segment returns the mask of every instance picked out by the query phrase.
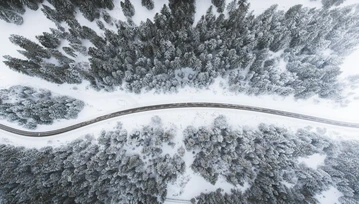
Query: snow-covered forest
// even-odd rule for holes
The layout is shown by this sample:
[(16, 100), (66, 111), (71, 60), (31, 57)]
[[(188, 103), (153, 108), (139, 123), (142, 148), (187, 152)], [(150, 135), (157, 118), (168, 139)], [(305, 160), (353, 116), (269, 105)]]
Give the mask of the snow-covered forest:
[(15, 122), (29, 129), (35, 129), (38, 124), (52, 124), (54, 120), (63, 119), (74, 119), (83, 108), (84, 104), (83, 102), (66, 96), (53, 96), (49, 90), (35, 90), (30, 87), (19, 86), (10, 87), (9, 89), (0, 89), (0, 118), (5, 119), (11, 122)]
[[(0, 176), (0, 190), (3, 203), (46, 203), (50, 202), (61, 203), (162, 203), (167, 196), (167, 185), (191, 169), (213, 184), (222, 176), (233, 188), (225, 194), (220, 189), (215, 192), (201, 194), (191, 200), (198, 203), (317, 203), (316, 196), (334, 186), (341, 192), (340, 203), (357, 203), (359, 196), (359, 174), (358, 170), (359, 160), (359, 141), (336, 141), (317, 133), (303, 129), (293, 132), (274, 126), (262, 124), (257, 127), (231, 127), (224, 116), (219, 116), (210, 125), (199, 127), (188, 126), (183, 133), (185, 146), (176, 145), (174, 127), (163, 126), (160, 117), (153, 117), (151, 123), (138, 130), (126, 130), (120, 123), (111, 130), (103, 131), (99, 136), (87, 135), (82, 139), (76, 140), (64, 146), (54, 148), (49, 146), (38, 149), (32, 149), (10, 145), (0, 145)], [(324, 163), (313, 168), (297, 160), (316, 154), (324, 155)], [(185, 183), (180, 188), (193, 188)], [(242, 186), (246, 186), (245, 191), (237, 190)], [(192, 156), (195, 160), (190, 164)], [(204, 189), (206, 186), (196, 186)]]
[(145, 204), (177, 202), (250, 204), (285, 203), (359, 204), (359, 143), (356, 129), (337, 127), (299, 119), (246, 111), (205, 108), (201, 109), (189, 108), (138, 113), (109, 119), (50, 137), (25, 137), (3, 131), (2, 125), (21, 130), (54, 131), (122, 110), (161, 104), (200, 102), (244, 105), (284, 111), (344, 122), (359, 122), (356, 114), (359, 110), (359, 70), (356, 66), (359, 44), (359, 2), (353, 0), (132, 0), (1, 0), (0, 5), (0, 155), (0, 204), (25, 203), (104, 203)]
[[(194, 25), (195, 1), (170, 1), (162, 7), (160, 12), (156, 14), (153, 20), (148, 19), (139, 25), (134, 24), (131, 18), (136, 12), (132, 3), (128, 0), (120, 3), (127, 20), (123, 21), (113, 18), (105, 9), (114, 9), (113, 1), (92, 1), (88, 4), (81, 1), (49, 1), (52, 7), (45, 5), (41, 9), (47, 17), (56, 23), (57, 28), (37, 36), (39, 44), (18, 35), (11, 36), (10, 41), (23, 49), (19, 51), (26, 59), (21, 59), (5, 56), (5, 64), (11, 69), (56, 83), (79, 83), (87, 79), (95, 89), (113, 90), (117, 86), (139, 94), (143, 90), (175, 91), (184, 86), (192, 86), (205, 89), (218, 77), (225, 78), (232, 91), (253, 94), (273, 93), (286, 96), (292, 94), (299, 98), (305, 98), (315, 95), (325, 98), (340, 99), (343, 86), (337, 79), (340, 72), (339, 66), (342, 62), (342, 58), (351, 52), (358, 43), (359, 16), (357, 7), (348, 7), (337, 9), (328, 9), (332, 3), (327, 3), (324, 9), (311, 9), (298, 5), (291, 8), (287, 12), (278, 11), (274, 5), (258, 16), (254, 16), (249, 9), (250, 2), (244, 1), (234, 1), (227, 4), (225, 16), (225, 1), (213, 1), (214, 7), (210, 7), (204, 16)], [(23, 7), (35, 2), (24, 4), (19, 0), (19, 4), (5, 4), (3, 11), (14, 13), (16, 17), (9, 14), (5, 20), (22, 25), (23, 19), (17, 14), (25, 12)], [(90, 21), (96, 21), (101, 33), (79, 23), (75, 17), (77, 9)], [(149, 9), (153, 9), (153, 1), (142, 1), (142, 5)], [(62, 41), (66, 41), (67, 46), (60, 46)], [(39, 9), (31, 5), (30, 9)]]

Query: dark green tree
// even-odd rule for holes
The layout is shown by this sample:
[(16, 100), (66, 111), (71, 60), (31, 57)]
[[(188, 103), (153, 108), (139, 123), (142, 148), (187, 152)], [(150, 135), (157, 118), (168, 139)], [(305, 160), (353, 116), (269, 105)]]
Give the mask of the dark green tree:
[(132, 4), (129, 0), (125, 0), (124, 3), (122, 0), (120, 3), (122, 10), (125, 16), (130, 18), (135, 15), (135, 10), (133, 5)]
[(153, 0), (141, 0), (141, 2), (142, 6), (146, 7), (148, 10), (152, 10), (154, 8), (154, 4)]

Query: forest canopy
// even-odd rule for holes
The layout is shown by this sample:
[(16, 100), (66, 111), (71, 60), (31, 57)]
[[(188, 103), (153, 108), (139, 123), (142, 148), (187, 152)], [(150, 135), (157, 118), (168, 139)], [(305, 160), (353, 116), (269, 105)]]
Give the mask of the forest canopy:
[[(231, 126), (224, 116), (219, 116), (210, 124), (200, 127), (188, 126), (183, 130), (184, 139), (179, 143), (177, 138), (183, 135), (176, 131), (176, 127), (170, 127), (163, 125), (159, 117), (154, 117), (150, 123), (137, 130), (126, 130), (120, 123), (111, 130), (105, 130), (98, 135), (87, 135), (60, 147), (47, 146), (39, 149), (19, 147), (8, 144), (0, 144), (0, 197), (3, 203), (45, 203), (49, 202), (64, 203), (163, 203), (167, 197), (171, 197), (167, 191), (168, 184), (173, 182), (191, 169), (208, 181), (208, 185), (215, 184), (221, 176), (232, 186), (231, 192), (224, 193), (221, 189), (214, 192), (203, 193), (194, 198), (192, 202), (209, 204), (246, 203), (250, 204), (281, 203), (317, 203), (316, 196), (334, 186), (343, 195), (338, 200), (342, 203), (358, 203), (359, 197), (359, 143), (355, 141), (333, 140), (326, 136), (306, 129), (300, 129), (294, 132), (278, 126), (261, 124), (257, 127)], [(298, 162), (298, 158), (305, 158), (315, 154), (325, 155), (324, 163), (315, 169)], [(246, 183), (249, 187), (244, 192), (237, 189)], [(185, 160), (192, 155), (194, 160)], [(184, 188), (192, 187), (184, 184)]]
[(84, 102), (76, 99), (65, 96), (55, 96), (48, 90), (43, 89), (37, 90), (31, 87), (17, 85), (6, 89), (0, 89), (0, 119), (5, 119), (10, 122), (14, 122), (28, 129), (35, 129), (39, 124), (41, 125), (45, 124), (50, 125), (55, 121), (61, 119), (75, 119), (84, 106)]
[[(115, 7), (111, 0), (86, 2), (82, 1), (56, 1), (50, 0), (51, 8), (43, 4), (41, 9), (48, 19), (56, 23), (57, 28), (37, 35), (38, 43), (18, 35), (12, 35), (9, 40), (23, 49), (19, 51), (27, 60), (6, 56), (4, 62), (9, 68), (28, 75), (38, 77), (54, 83), (80, 83), (85, 80), (90, 82), (93, 88), (110, 91), (121, 88), (138, 94), (147, 90), (156, 90), (162, 92), (173, 92), (187, 86), (199, 88), (206, 88), (222, 77), (226, 82), (225, 87), (232, 91), (253, 95), (270, 94), (285, 96), (293, 95), (297, 98), (307, 98), (314, 96), (341, 101), (344, 85), (338, 78), (341, 72), (339, 67), (343, 61), (343, 57), (352, 52), (359, 42), (359, 6), (329, 9), (343, 2), (323, 0), (323, 9), (307, 8), (297, 4), (286, 11), (281, 11), (274, 5), (258, 16), (254, 16), (250, 9), (250, 1), (242, 0), (234, 0), (225, 5), (224, 1), (212, 0), (213, 4), (197, 23), (193, 22), (197, 4), (192, 0), (179, 1), (171, 0), (151, 19), (136, 25), (132, 19), (136, 13), (135, 8), (130, 1), (121, 1), (120, 6), (127, 20), (116, 19), (107, 12)], [(5, 3), (0, 10), (15, 12), (20, 15), (25, 7), (31, 6), (33, 2), (29, 0), (10, 6)], [(80, 24), (76, 18), (77, 7), (86, 19), (96, 22), (101, 32), (97, 32), (92, 28)], [(152, 1), (141, 1), (141, 5), (151, 10), (154, 5)], [(84, 40), (90, 41), (92, 46), (85, 46)], [(67, 46), (61, 46), (62, 42), (66, 42)]]

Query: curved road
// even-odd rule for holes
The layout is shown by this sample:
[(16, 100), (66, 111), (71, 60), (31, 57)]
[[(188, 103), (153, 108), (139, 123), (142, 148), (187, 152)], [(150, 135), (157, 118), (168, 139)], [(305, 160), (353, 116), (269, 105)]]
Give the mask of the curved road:
[(354, 128), (359, 128), (359, 123), (354, 123), (338, 121), (306, 115), (272, 109), (264, 108), (242, 105), (229, 104), (221, 103), (199, 103), (201, 102), (194, 103), (177, 103), (154, 105), (141, 107), (119, 111), (109, 114), (105, 115), (83, 122), (63, 128), (49, 131), (41, 132), (35, 132), (20, 130), (7, 126), (0, 124), (0, 129), (5, 131), (24, 136), (33, 137), (46, 137), (68, 132), (77, 129), (84, 127), (88, 125), (109, 119), (121, 116), (128, 115), (136, 113), (146, 112), (156, 110), (170, 109), (187, 108), (217, 108), (239, 110), (257, 112), (275, 115), (293, 118), (310, 121), (326, 124), (345, 127)]

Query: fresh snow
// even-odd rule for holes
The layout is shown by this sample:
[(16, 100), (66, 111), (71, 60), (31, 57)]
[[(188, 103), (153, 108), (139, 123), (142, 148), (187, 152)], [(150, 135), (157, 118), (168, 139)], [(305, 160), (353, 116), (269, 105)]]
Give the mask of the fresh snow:
[(343, 78), (353, 75), (359, 75), (359, 66), (357, 62), (358, 62), (359, 52), (359, 48), (357, 48), (354, 52), (347, 57), (346, 58), (344, 62), (341, 66), (341, 69), (342, 73), (340, 76)]
[(29, 82), (41, 85), (43, 80), (37, 80), (33, 77), (23, 75), (18, 73), (11, 70), (3, 63), (2, 63), (4, 55), (11, 55), (9, 56), (25, 59), (21, 54), (16, 51), (22, 48), (15, 45), (10, 42), (9, 38), (11, 34), (16, 34), (24, 36), (29, 39), (33, 41), (38, 42), (35, 36), (43, 33), (41, 32), (49, 32), (51, 28), (56, 28), (55, 24), (44, 16), (43, 12), (39, 12), (41, 8), (36, 12), (27, 8), (24, 16), (23, 14), (24, 21), (23, 25), (19, 26), (12, 24), (7, 23), (0, 19), (0, 26), (1, 30), (0, 35), (1, 44), (0, 49), (0, 89), (8, 87), (14, 85), (23, 85)]
[(322, 155), (317, 153), (312, 155), (305, 157), (298, 158), (298, 162), (301, 163), (303, 163), (308, 167), (313, 169), (317, 169), (319, 166), (324, 165), (324, 160), (325, 162), (326, 155)]
[(280, 182), (288, 188), (291, 188), (295, 186), (295, 184), (290, 183), (286, 181), (284, 181)]
[[(40, 125), (37, 130), (42, 131), (65, 127), (75, 123), (84, 121), (106, 114), (121, 110), (143, 106), (168, 103), (191, 102), (210, 102), (239, 104), (269, 108), (298, 113), (331, 119), (352, 122), (359, 122), (359, 118), (354, 113), (359, 111), (359, 107), (357, 102), (350, 103), (347, 107), (343, 107), (336, 105), (329, 101), (322, 101), (320, 102), (315, 99), (307, 100), (296, 100), (291, 97), (284, 98), (277, 96), (266, 95), (260, 96), (250, 96), (243, 94), (237, 94), (224, 90), (220, 87), (221, 81), (218, 80), (210, 89), (204, 90), (197, 90), (193, 88), (185, 88), (177, 93), (169, 94), (158, 94), (151, 92), (145, 93), (140, 95), (129, 93), (123, 91), (107, 92), (102, 91), (98, 92), (88, 87), (85, 81), (82, 85), (58, 85), (44, 81), (40, 79), (28, 77), (24, 75), (20, 76), (30, 80), (26, 80), (18, 84), (32, 86), (39, 88), (45, 88), (50, 90), (55, 94), (67, 95), (74, 98), (84, 101), (86, 105), (83, 111), (79, 113), (78, 118), (73, 120), (62, 120), (50, 126), (44, 125)], [(1, 123), (14, 127), (24, 129), (14, 124), (2, 120)], [(259, 115), (259, 113), (246, 112), (255, 115)], [(308, 123), (301, 120), (296, 120), (302, 123)], [(1, 86), (1, 88), (8, 88), (9, 86)], [(274, 118), (280, 118), (280, 116), (274, 116)], [(5, 82), (8, 77), (5, 76)]]
[[(21, 48), (11, 43), (9, 39), (10, 35), (13, 34), (21, 35), (33, 41), (38, 42), (35, 36), (41, 34), (46, 31), (48, 32), (50, 28), (56, 28), (55, 24), (44, 16), (42, 12), (39, 12), (40, 8), (37, 12), (29, 9), (28, 8), (23, 16), (24, 20), (24, 24), (20, 26), (13, 24), (7, 23), (0, 19), (0, 26), (1, 30), (0, 35), (1, 44), (0, 49), (0, 59), (1, 57), (0, 70), (1, 73), (0, 80), (3, 75), (4, 70), (5, 71), (10, 69), (4, 65), (2, 61), (4, 55), (9, 55), (15, 57), (24, 59), (23, 55), (17, 52)], [(15, 81), (12, 83), (19, 83), (22, 81)], [(2, 79), (0, 83), (2, 84)]]
[(315, 198), (320, 202), (318, 203), (325, 204), (338, 204), (340, 203), (339, 200), (340, 197), (344, 195), (334, 187), (332, 186), (326, 191), (325, 191), (320, 194), (315, 196)]
[(279, 117), (261, 113), (255, 114), (245, 111), (237, 111), (222, 109), (217, 109), (205, 108), (201, 109), (191, 108), (185, 108), (183, 109), (178, 109), (164, 110), (140, 113), (125, 116), (111, 119), (90, 125), (83, 128), (77, 129), (68, 133), (63, 133), (56, 136), (35, 138), (25, 137), (10, 133), (0, 130), (0, 143), (11, 144), (33, 148), (31, 147), (40, 148), (49, 145), (58, 146), (82, 137), (87, 134), (93, 134), (95, 138), (100, 134), (102, 130), (111, 130), (118, 122), (122, 123), (124, 128), (130, 132), (149, 124), (153, 116), (158, 116), (162, 119), (163, 127), (175, 127), (176, 135), (179, 137), (174, 139), (176, 145), (174, 149), (168, 148), (164, 152), (170, 153), (172, 151), (176, 150), (183, 145), (183, 138), (182, 131), (188, 126), (192, 125), (196, 127), (210, 125), (213, 120), (220, 115), (226, 116), (228, 122), (232, 127), (247, 126), (255, 128), (261, 123), (270, 124), (286, 128), (293, 132), (300, 128), (309, 129), (316, 132), (321, 133), (325, 132), (326, 135), (333, 139), (348, 140), (357, 139), (358, 135), (357, 132), (347, 128), (341, 128), (323, 125), (312, 122), (300, 122), (296, 119), (290, 119), (283, 117)]
[(223, 176), (219, 176), (217, 181), (215, 185), (213, 185), (207, 181), (201, 176), (197, 173), (193, 172), (191, 168), (187, 168), (185, 175), (180, 176), (174, 184), (169, 184), (167, 190), (168, 190), (167, 194), (167, 198), (171, 198), (178, 199), (188, 200), (191, 198), (198, 196), (202, 193), (209, 193), (215, 191), (219, 188), (223, 189), (223, 193), (231, 193), (231, 189), (237, 189), (243, 192), (250, 187), (248, 183), (245, 183), (244, 186), (234, 186), (226, 181)]

